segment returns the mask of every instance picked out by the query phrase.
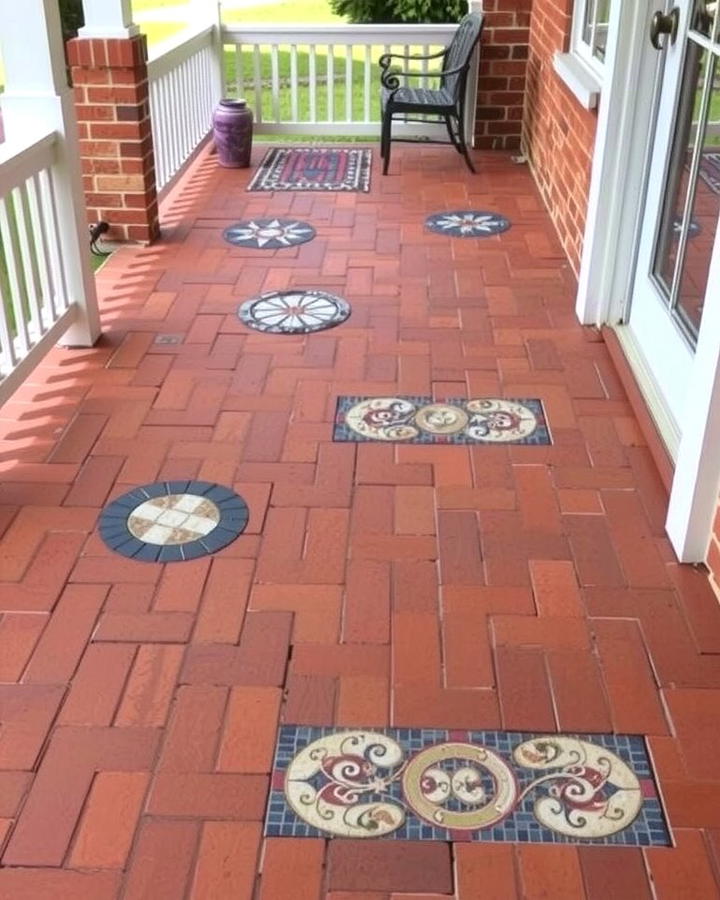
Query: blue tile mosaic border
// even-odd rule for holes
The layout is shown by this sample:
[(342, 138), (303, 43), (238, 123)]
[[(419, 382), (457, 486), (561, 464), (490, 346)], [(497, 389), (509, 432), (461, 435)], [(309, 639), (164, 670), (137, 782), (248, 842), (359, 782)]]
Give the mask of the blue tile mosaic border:
[[(313, 742), (336, 735), (381, 735), (398, 743), (402, 748), (405, 766), (422, 751), (449, 743), (469, 743), (491, 751), (505, 761), (513, 771), (520, 800), (506, 817), (486, 827), (471, 830), (442, 827), (420, 818), (407, 802), (400, 780), (395, 780), (384, 793), (362, 795), (362, 801), (391, 802), (405, 808), (406, 817), (402, 825), (390, 833), (379, 836), (369, 833), (360, 835), (371, 839), (540, 843), (625, 846), (672, 846), (671, 836), (660, 801), (644, 738), (636, 735), (593, 734), (589, 735), (536, 735), (524, 732), (389, 728), (385, 729), (367, 729), (282, 725), (279, 732), (264, 831), (266, 836), (341, 838), (352, 835), (334, 834), (308, 823), (293, 810), (286, 800), (284, 789), (286, 774), (291, 761)], [(511, 752), (526, 741), (542, 741), (544, 737), (549, 743), (553, 738), (585, 741), (614, 754), (632, 770), (641, 787), (642, 804), (635, 818), (619, 832), (600, 837), (578, 837), (560, 833), (539, 821), (533, 810), (539, 795), (535, 789), (523, 796), (523, 792), (538, 776), (537, 770), (525, 769), (512, 760)], [(563, 777), (571, 769), (563, 769), (555, 780), (561, 792), (573, 781), (571, 776)], [(307, 783), (319, 791), (323, 780), (319, 774)], [(467, 811), (472, 806), (454, 801), (458, 811)], [(488, 790), (497, 790), (497, 782), (488, 776)], [(344, 765), (353, 766), (349, 759)]]
[[(536, 398), (454, 398), (436, 401), (429, 397), (417, 395), (401, 395), (385, 398), (375, 398), (362, 395), (348, 396), (338, 396), (334, 423), (333, 440), (337, 442), (394, 442), (428, 444), (462, 444), (466, 445), (503, 444), (550, 445), (552, 440), (542, 401)], [(461, 414), (471, 422), (484, 419), (484, 414), (471, 411), (468, 407), (474, 404), (491, 404), (524, 407), (534, 419), (535, 425), (531, 432), (512, 438), (512, 432), (504, 432), (500, 427), (488, 429), (484, 435), (481, 428), (464, 427), (454, 433), (432, 433), (426, 424), (416, 428), (417, 415), (425, 408), (435, 409), (451, 407), (461, 410)], [(391, 435), (390, 429), (398, 425), (407, 428), (407, 436), (373, 436), (373, 429), (367, 428), (363, 434), (348, 424), (347, 414), (363, 402), (386, 400), (385, 408), (379, 411), (383, 415), (392, 403), (401, 409), (396, 417), (385, 422), (379, 421), (374, 430), (375, 434)], [(503, 415), (503, 410), (499, 409), (494, 412)], [(411, 405), (416, 409), (410, 411), (407, 404)]]
[[(109, 504), (101, 513), (98, 524), (101, 537), (107, 546), (114, 551), (129, 558), (140, 561), (165, 563), (194, 559), (216, 552), (234, 541), (246, 528), (249, 520), (249, 510), (244, 500), (232, 490), (214, 483), (195, 480), (152, 483), (139, 487), (122, 495)], [(187, 494), (196, 495), (213, 502), (220, 513), (220, 518), (215, 528), (202, 538), (179, 544), (156, 544), (143, 541), (134, 536), (128, 528), (128, 521), (132, 512), (141, 504), (151, 499), (175, 494)]]

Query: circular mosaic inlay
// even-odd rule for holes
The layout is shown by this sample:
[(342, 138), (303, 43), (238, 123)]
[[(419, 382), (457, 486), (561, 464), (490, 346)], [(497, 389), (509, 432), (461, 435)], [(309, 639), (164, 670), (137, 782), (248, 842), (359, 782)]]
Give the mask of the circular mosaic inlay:
[(468, 423), (468, 416), (464, 410), (459, 407), (441, 403), (420, 407), (415, 416), (415, 422), (421, 430), (430, 434), (440, 435), (455, 434), (461, 432)]
[(273, 218), (271, 219), (255, 219), (242, 221), (232, 225), (223, 232), (224, 239), (233, 245), (251, 248), (274, 250), (298, 245), (312, 240), (316, 234), (315, 229), (308, 223), (296, 220)]
[(537, 417), (530, 408), (517, 401), (501, 399), (466, 400), (462, 406), (446, 403), (432, 403), (418, 406), (403, 398), (381, 397), (364, 399), (345, 413), (345, 424), (358, 434), (369, 439), (391, 441), (413, 440), (422, 434), (438, 436), (453, 436), (462, 435), (473, 440), (488, 442), (514, 442), (530, 436), (538, 427)]
[(511, 224), (509, 220), (500, 214), (488, 211), (470, 210), (459, 210), (461, 211), (441, 212), (430, 215), (426, 220), (426, 228), (436, 233), (457, 237), (485, 237), (503, 232), (509, 229)]
[(239, 318), (247, 326), (260, 331), (279, 334), (304, 334), (328, 329), (340, 324), (349, 317), (351, 310), (350, 306), (344, 299), (319, 290), (295, 291), (291, 290), (265, 293), (242, 304), (238, 311)]
[(517, 798), (517, 783), (511, 767), (497, 754), (486, 748), (465, 743), (445, 743), (425, 749), (411, 759), (403, 774), (403, 789), (406, 800), (416, 814), (427, 821), (451, 829), (474, 830), (490, 826), (508, 815), (514, 808)]
[(161, 562), (188, 560), (215, 552), (235, 540), (246, 528), (249, 517), (248, 507), (242, 498), (229, 489), (213, 483), (198, 481), (151, 483), (124, 494), (108, 505), (101, 515), (99, 526), (101, 537), (110, 548), (123, 555), (134, 559)]

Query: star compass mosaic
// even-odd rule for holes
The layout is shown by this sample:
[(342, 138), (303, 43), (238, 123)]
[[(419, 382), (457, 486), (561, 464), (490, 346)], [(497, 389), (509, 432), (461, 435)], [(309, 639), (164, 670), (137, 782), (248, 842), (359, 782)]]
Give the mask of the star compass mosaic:
[(267, 292), (242, 304), (237, 313), (244, 325), (259, 331), (276, 334), (305, 334), (320, 331), (334, 327), (342, 323), (350, 316), (351, 307), (344, 299), (320, 290), (290, 290)]
[(428, 729), (338, 730), (332, 728), (285, 725), (280, 728), (265, 827), (266, 836), (374, 838), (413, 840), (610, 844), (630, 846), (671, 845), (670, 837), (643, 739), (638, 736), (610, 735), (537, 735), (499, 731), (452, 731)]
[(242, 221), (232, 225), (223, 232), (224, 239), (231, 244), (242, 247), (260, 249), (273, 250), (291, 247), (310, 241), (316, 236), (316, 230), (308, 223), (295, 220), (274, 218), (272, 219), (257, 219)]
[(173, 481), (149, 484), (135, 489), (117, 498), (104, 509), (99, 520), (100, 535), (109, 548), (131, 559), (155, 562), (168, 562), (194, 559), (217, 551), (234, 541), (247, 527), (249, 516), (248, 508), (244, 500), (228, 488), (212, 483), (200, 481)]
[(456, 211), (434, 213), (427, 218), (425, 224), (427, 229), (433, 232), (454, 237), (485, 237), (501, 233), (509, 229), (511, 225), (510, 221), (502, 215), (493, 212), (477, 210), (460, 210)]
[(438, 402), (424, 396), (378, 397), (342, 396), (338, 398), (333, 437), (334, 441), (383, 441), (390, 442), (475, 444), (479, 443), (550, 444), (551, 440), (542, 404), (539, 399), (508, 399), (502, 398), (450, 399)]

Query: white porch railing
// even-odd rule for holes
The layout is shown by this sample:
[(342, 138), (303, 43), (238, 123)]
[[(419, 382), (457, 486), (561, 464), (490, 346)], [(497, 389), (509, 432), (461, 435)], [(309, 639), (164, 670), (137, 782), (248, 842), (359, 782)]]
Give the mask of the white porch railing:
[[(223, 25), (222, 32), (226, 73), (226, 90), (229, 95), (246, 98), (253, 108), (256, 134), (301, 134), (323, 136), (380, 136), (380, 74), (378, 59), (385, 52), (430, 54), (447, 46), (455, 33), (456, 25), (341, 25), (326, 26), (286, 25)], [(445, 128), (430, 122), (425, 125), (400, 125), (394, 132), (430, 137), (446, 135)], [(414, 70), (429, 72), (424, 86), (434, 86), (428, 64), (414, 63)]]
[[(166, 187), (209, 134), (213, 109), (222, 95), (247, 98), (254, 111), (256, 135), (307, 135), (319, 137), (379, 137), (381, 116), (379, 56), (387, 52), (428, 55), (448, 46), (456, 30), (456, 24), (414, 25), (219, 25), (219, 19), (188, 36), (188, 32), (156, 48), (148, 63), (151, 115), (158, 191)], [(422, 122), (396, 124), (395, 135), (446, 139), (445, 126), (428, 117)], [(476, 64), (468, 83), (465, 129), (468, 140), (472, 141), (476, 88)], [(433, 75), (440, 61), (413, 63), (414, 70), (428, 74), (419, 83), (427, 88), (436, 85)]]
[(210, 131), (212, 112), (221, 95), (222, 73), (216, 50), (216, 30), (210, 25), (189, 37), (185, 34), (158, 47), (148, 62), (151, 117), (158, 191), (165, 187), (179, 171)]
[(8, 398), (36, 364), (39, 359), (65, 332), (78, 313), (78, 307), (70, 298), (68, 288), (68, 267), (79, 265), (77, 260), (67, 258), (59, 223), (54, 167), (58, 145), (57, 135), (53, 132), (21, 148), (8, 142), (0, 145), (0, 403)]

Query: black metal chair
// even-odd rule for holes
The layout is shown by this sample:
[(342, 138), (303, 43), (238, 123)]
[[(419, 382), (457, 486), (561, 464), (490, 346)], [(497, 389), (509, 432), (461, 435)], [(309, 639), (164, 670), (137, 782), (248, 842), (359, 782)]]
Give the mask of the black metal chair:
[[(450, 141), (422, 141), (434, 143), (450, 143), (463, 156), (469, 169), (474, 173), (475, 169), (469, 156), (464, 133), (465, 97), (468, 73), (474, 50), (481, 36), (484, 16), (472, 12), (462, 19), (450, 45), (442, 51), (428, 55), (383, 54), (380, 58), (382, 93), (381, 155), (383, 159), (383, 174), (387, 174), (390, 160), (393, 116), (402, 115), (406, 122), (428, 122), (425, 118), (411, 118), (412, 115), (437, 116), (444, 120)], [(442, 69), (435, 72), (389, 69), (392, 59), (400, 59), (407, 63), (437, 59), (442, 59)], [(400, 79), (439, 79), (438, 89), (414, 88), (402, 84)], [(414, 138), (394, 138), (398, 141), (415, 142)]]

